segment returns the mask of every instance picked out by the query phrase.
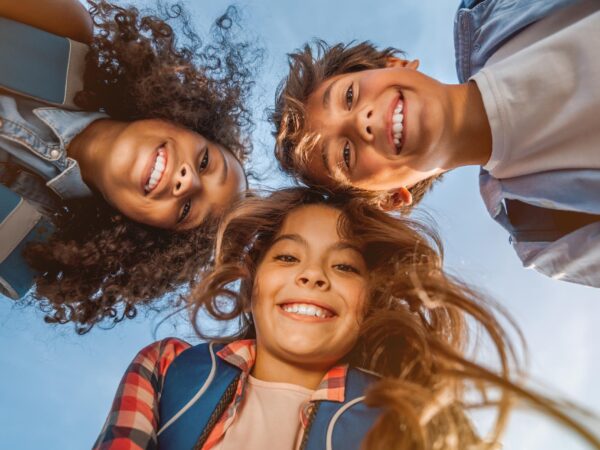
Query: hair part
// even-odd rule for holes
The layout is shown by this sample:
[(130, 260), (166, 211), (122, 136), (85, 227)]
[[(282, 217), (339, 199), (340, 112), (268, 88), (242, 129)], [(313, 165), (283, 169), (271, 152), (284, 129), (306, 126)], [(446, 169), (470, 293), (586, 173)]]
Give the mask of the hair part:
[[(400, 50), (390, 47), (379, 50), (370, 42), (329, 45), (324, 40), (317, 40), (310, 44), (306, 44), (299, 50), (288, 55), (289, 72), (279, 85), (275, 98), (275, 106), (270, 119), (274, 127), (275, 145), (275, 155), (283, 170), (308, 185), (323, 188), (322, 183), (315, 180), (307, 166), (309, 155), (320, 150), (319, 135), (307, 129), (307, 114), (306, 107), (309, 97), (326, 80), (339, 75), (367, 70), (384, 68), (389, 59), (403, 54)], [(328, 188), (339, 187), (345, 190), (352, 189), (354, 195), (358, 195), (379, 206), (390, 202), (389, 193), (370, 191), (351, 187), (337, 179)], [(407, 212), (411, 210), (413, 205), (417, 205), (442, 175), (436, 175), (417, 183), (409, 188), (413, 199), (412, 205), (403, 207), (402, 211)]]

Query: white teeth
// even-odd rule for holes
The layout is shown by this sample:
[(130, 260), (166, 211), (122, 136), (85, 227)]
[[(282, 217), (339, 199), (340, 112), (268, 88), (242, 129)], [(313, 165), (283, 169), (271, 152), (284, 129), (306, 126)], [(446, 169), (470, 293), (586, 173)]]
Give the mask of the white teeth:
[(401, 99), (394, 110), (392, 117), (392, 126), (393, 142), (397, 149), (400, 149), (402, 141), (403, 122), (404, 116), (402, 113), (403, 109), (403, 103)]
[(149, 192), (155, 188), (160, 180), (166, 167), (166, 153), (161, 149), (158, 153), (149, 179), (145, 187), (145, 191)]
[(296, 314), (314, 317), (325, 318), (332, 316), (329, 312), (315, 305), (307, 304), (286, 304), (281, 307), (287, 312)]

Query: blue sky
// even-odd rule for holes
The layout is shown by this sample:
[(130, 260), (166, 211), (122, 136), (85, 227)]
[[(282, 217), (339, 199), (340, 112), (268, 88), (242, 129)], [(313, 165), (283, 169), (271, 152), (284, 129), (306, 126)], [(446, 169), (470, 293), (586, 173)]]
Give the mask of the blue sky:
[[(54, 327), (43, 324), (42, 314), (31, 308), (16, 308), (8, 299), (0, 298), (0, 421), (3, 431), (0, 449), (45, 449), (76, 450), (90, 448), (102, 425), (121, 375), (136, 352), (155, 339), (171, 335), (190, 338), (191, 334), (183, 318), (174, 318), (159, 326), (160, 316), (142, 316), (109, 330), (96, 329), (84, 336), (75, 335), (70, 326)], [(549, 280), (533, 271), (524, 269), (510, 247), (506, 233), (488, 217), (478, 193), (476, 168), (468, 168), (449, 173), (423, 206), (436, 221), (445, 243), (447, 269), (492, 296), (510, 311), (524, 331), (530, 350), (530, 368), (535, 380), (547, 392), (558, 393), (594, 410), (600, 410), (600, 384), (596, 381), (600, 368), (600, 327), (595, 325), (600, 315), (600, 290)], [(320, 37), (331, 42), (368, 39), (380, 45), (393, 45), (406, 51), (408, 58), (420, 58), (422, 71), (449, 83), (455, 82), (452, 22), (456, 4), (455, 0), (345, 1), (317, 1), (262, 0), (240, 2), (245, 30), (267, 51), (258, 82), (255, 99), (257, 125), (253, 164), (258, 173), (267, 173), (270, 187), (287, 184), (272, 161), (272, 142), (263, 110), (272, 104), (275, 86), (286, 71), (285, 54), (311, 38)], [(557, 450), (586, 448), (549, 420), (523, 411), (511, 421), (504, 448), (523, 450), (534, 449)], [(203, 1), (187, 2), (200, 32), (228, 5), (225, 1)]]

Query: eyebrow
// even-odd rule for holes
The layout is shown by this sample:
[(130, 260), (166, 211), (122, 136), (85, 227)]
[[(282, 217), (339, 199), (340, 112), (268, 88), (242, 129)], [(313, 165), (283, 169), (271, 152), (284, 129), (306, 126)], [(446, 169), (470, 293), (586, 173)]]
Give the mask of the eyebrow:
[(299, 235), (297, 234), (284, 234), (286, 235), (281, 235), (276, 238), (272, 243), (271, 246), (272, 246), (279, 242), (283, 240), (290, 240), (298, 243), (304, 246), (308, 246), (308, 244), (306, 240)]
[(219, 149), (223, 162), (223, 170), (221, 178), (219, 184), (222, 185), (226, 183), (228, 172), (228, 166), (227, 159), (224, 153), (223, 152), (229, 150), (222, 149), (224, 150)]
[[(362, 250), (357, 246), (347, 241), (339, 241), (329, 247), (327, 251), (336, 250), (334, 251), (350, 250), (354, 250), (362, 256)], [(272, 242), (271, 246), (283, 240), (290, 240), (298, 243), (304, 246), (308, 247), (308, 242), (301, 236), (297, 234), (286, 234), (278, 237)]]
[(325, 139), (324, 139), (321, 144), (321, 156), (322, 162), (324, 166), (328, 176), (333, 179), (331, 168), (330, 170), (329, 162), (328, 149), (328, 145), (329, 141)]
[(334, 86), (337, 82), (338, 80), (331, 82), (325, 90), (323, 94), (322, 104), (324, 108), (325, 109), (329, 109), (331, 97), (331, 92)]

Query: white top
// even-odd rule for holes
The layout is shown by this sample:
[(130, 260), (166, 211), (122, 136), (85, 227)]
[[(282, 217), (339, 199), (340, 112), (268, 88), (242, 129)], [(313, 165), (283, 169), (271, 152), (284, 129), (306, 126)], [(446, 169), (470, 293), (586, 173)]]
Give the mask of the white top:
[(495, 178), (501, 179), (559, 169), (600, 169), (600, 2), (596, 0), (583, 0), (531, 25), (501, 47), (488, 61), (485, 67), (471, 78), (477, 83), (491, 127), (493, 144), (491, 158), (484, 167)]
[(222, 438), (215, 446), (213, 450), (253, 450), (280, 449), (290, 450), (298, 448), (301, 425), (301, 408), (310, 398), (313, 391), (304, 387), (287, 383), (269, 382), (259, 380), (249, 375), (242, 403), (236, 413), (235, 419)]

